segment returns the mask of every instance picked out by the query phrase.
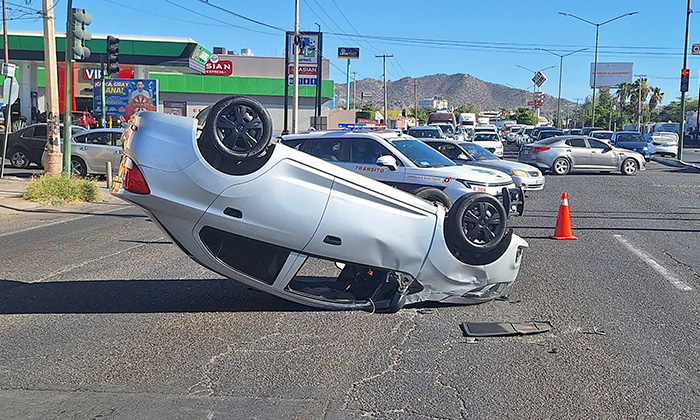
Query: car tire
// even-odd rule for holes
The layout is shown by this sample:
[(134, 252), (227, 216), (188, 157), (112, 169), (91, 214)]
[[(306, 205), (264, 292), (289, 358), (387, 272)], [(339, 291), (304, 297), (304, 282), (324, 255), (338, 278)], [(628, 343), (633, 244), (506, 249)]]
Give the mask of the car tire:
[(559, 175), (566, 175), (570, 172), (571, 168), (571, 164), (569, 160), (565, 158), (560, 157), (555, 160), (552, 165), (551, 169), (554, 174)]
[(632, 158), (628, 158), (623, 161), (621, 168), (621, 172), (625, 175), (630, 176), (636, 175), (637, 171), (638, 173), (639, 166), (638, 162), (634, 159)]
[(448, 246), (459, 254), (479, 254), (488, 252), (496, 249), (506, 233), (507, 213), (502, 203), (493, 196), (482, 193), (468, 193), (458, 199), (447, 214), (445, 221), (445, 236)]
[(83, 178), (87, 176), (87, 168), (86, 164), (84, 160), (78, 157), (73, 156), (71, 159), (71, 175), (77, 177)]
[(233, 96), (221, 100), (214, 104), (208, 114), (203, 130), (203, 135), (207, 136), (217, 151), (224, 157), (239, 161), (257, 157), (269, 146), (272, 136), (272, 121), (268, 112), (261, 103), (252, 98), (244, 96)]
[(426, 187), (419, 187), (411, 192), (418, 197), (423, 199), (432, 203), (438, 203), (442, 205), (449, 210), (452, 205), (450, 198), (442, 191), (436, 188)]
[(29, 156), (25, 149), (17, 148), (10, 151), (9, 155), (11, 165), (15, 168), (24, 169), (30, 165), (30, 161)]

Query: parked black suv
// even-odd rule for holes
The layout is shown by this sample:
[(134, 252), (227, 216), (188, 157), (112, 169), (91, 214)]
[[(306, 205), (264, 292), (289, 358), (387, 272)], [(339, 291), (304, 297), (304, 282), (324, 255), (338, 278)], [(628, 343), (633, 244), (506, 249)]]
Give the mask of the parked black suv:
[[(45, 123), (31, 125), (9, 134), (7, 146), (7, 155), (13, 167), (18, 168), (27, 168), (31, 163), (35, 163), (36, 165), (41, 167), (41, 161), (43, 152), (47, 142), (47, 124)], [(78, 132), (87, 131), (85, 128), (78, 126), (72, 126), (72, 133), (74, 134)], [(61, 138), (63, 138), (63, 130), (61, 126)], [(3, 143), (0, 138), (0, 145)]]

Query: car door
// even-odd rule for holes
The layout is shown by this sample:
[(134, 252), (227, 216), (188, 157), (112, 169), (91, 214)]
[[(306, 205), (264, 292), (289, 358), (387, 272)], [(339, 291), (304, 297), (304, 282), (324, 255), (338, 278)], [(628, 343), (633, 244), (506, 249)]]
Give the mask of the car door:
[(81, 141), (77, 144), (78, 154), (86, 163), (89, 173), (106, 174), (106, 161), (112, 162), (115, 151), (112, 145), (111, 133), (108, 131), (98, 131), (96, 132), (89, 132), (83, 135), (79, 136)]
[(46, 124), (38, 124), (33, 127), (32, 131), (31, 128), (21, 135), (21, 137), (26, 143), (28, 150), (30, 161), (41, 165), (41, 159), (47, 140), (47, 128)]
[(591, 166), (591, 150), (584, 138), (570, 138), (565, 141), (567, 155), (571, 158), (573, 168), (586, 168)]
[[(406, 169), (401, 160), (393, 153), (374, 139), (362, 138), (352, 138), (348, 143), (348, 163), (343, 166), (352, 171), (392, 186), (401, 187), (404, 181)], [(376, 164), (378, 157), (387, 155), (392, 156), (397, 161), (398, 168), (394, 170)]]
[(114, 173), (116, 173), (117, 169), (121, 163), (122, 158), (124, 153), (123, 147), (122, 132), (118, 131), (114, 131), (110, 133), (111, 135), (111, 141), (110, 141), (112, 153), (112, 168)]
[(593, 138), (589, 138), (588, 141), (591, 151), (591, 166), (601, 168), (612, 169), (617, 167), (617, 157), (610, 147), (604, 142)]

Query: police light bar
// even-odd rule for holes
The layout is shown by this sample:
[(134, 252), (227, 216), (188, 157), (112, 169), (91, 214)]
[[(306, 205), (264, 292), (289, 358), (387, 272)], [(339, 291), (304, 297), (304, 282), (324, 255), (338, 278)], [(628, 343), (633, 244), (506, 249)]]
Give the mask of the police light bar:
[(381, 129), (386, 128), (386, 124), (353, 124), (339, 123), (338, 128), (349, 130), (370, 129)]

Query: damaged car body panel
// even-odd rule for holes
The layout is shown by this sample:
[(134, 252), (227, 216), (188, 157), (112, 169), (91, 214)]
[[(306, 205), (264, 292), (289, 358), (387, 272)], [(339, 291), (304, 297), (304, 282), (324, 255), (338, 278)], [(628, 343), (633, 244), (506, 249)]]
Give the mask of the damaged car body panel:
[(476, 193), (455, 204), (450, 212), (417, 197), (270, 140), (271, 122), (264, 108), (251, 98), (233, 97), (214, 104), (202, 126), (194, 119), (147, 112), (134, 116), (125, 135), (125, 155), (111, 193), (144, 209), (167, 235), (195, 261), (220, 274), (279, 297), (302, 304), (329, 309), (359, 309), (375, 311), (396, 311), (406, 304), (428, 301), (473, 304), (499, 297), (516, 278), (526, 243), (506, 229), (507, 217), (500, 202), (491, 197)]

